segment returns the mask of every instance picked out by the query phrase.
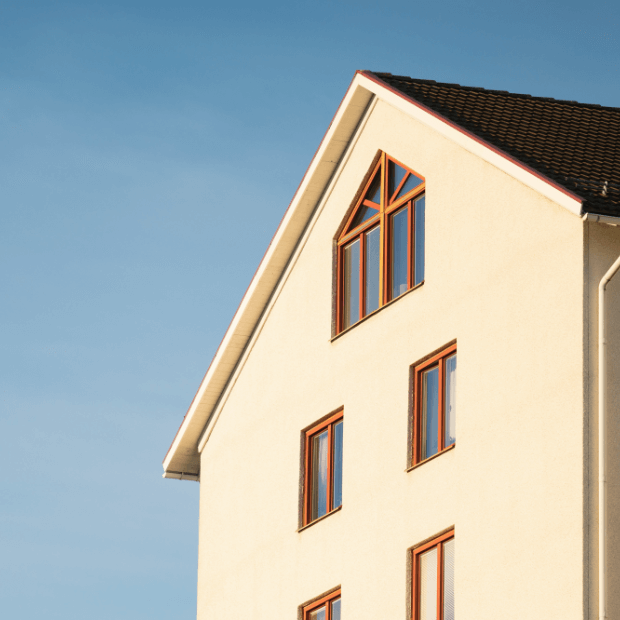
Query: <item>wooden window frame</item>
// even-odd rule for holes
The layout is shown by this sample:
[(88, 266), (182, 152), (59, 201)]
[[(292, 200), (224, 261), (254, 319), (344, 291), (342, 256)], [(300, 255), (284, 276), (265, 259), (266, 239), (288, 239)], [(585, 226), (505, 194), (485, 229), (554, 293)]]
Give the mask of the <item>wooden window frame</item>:
[[(425, 194), (426, 186), (424, 176), (381, 151), (378, 162), (374, 165), (368, 178), (362, 187), (360, 198), (356, 201), (345, 222), (337, 242), (337, 263), (336, 330), (337, 334), (354, 326), (370, 313), (366, 312), (365, 304), (366, 298), (366, 234), (377, 225), (380, 229), (379, 288), (379, 305), (375, 312), (391, 301), (398, 298), (391, 295), (391, 258), (390, 254), (392, 246), (392, 216), (405, 207), (408, 211), (407, 286), (407, 290), (414, 288), (415, 272), (415, 202)], [(359, 320), (344, 328), (344, 296), (345, 288), (343, 264), (345, 248), (357, 240), (360, 242), (359, 297)], [(366, 205), (376, 208), (376, 204), (364, 199), (378, 172), (381, 177), (381, 197), (378, 213), (352, 230), (348, 230), (360, 208)], [(422, 183), (397, 200), (393, 200), (404, 185), (409, 175), (405, 175), (395, 190), (388, 196), (388, 175), (390, 161), (421, 179)], [(423, 279), (418, 285), (424, 284)]]
[(326, 608), (325, 620), (331, 620), (332, 614), (332, 603), (341, 598), (341, 589), (339, 588), (330, 592), (309, 603), (302, 605), (301, 609), (302, 611), (301, 616), (301, 620), (308, 620), (311, 612), (315, 611), (324, 605)]
[[(456, 445), (456, 441), (452, 444), (445, 446), (445, 436), (444, 432), (445, 422), (445, 360), (457, 352), (457, 345), (454, 341), (412, 366), (413, 397), (412, 452), (412, 467), (426, 462), (451, 449)], [(421, 460), (422, 419), (421, 410), (422, 388), (421, 384), (423, 373), (434, 367), (438, 367), (439, 371), (438, 384), (439, 382), (438, 407), (438, 452)]]
[(438, 581), (437, 586), (437, 620), (444, 620), (443, 597), (443, 578), (444, 574), (443, 559), (443, 543), (455, 538), (455, 530), (452, 528), (429, 541), (411, 549), (412, 573), (412, 599), (411, 620), (420, 620), (420, 575), (419, 561), (422, 554), (436, 547), (437, 549), (437, 577)]
[[(303, 515), (302, 528), (321, 519), (322, 519), (340, 508), (340, 506), (334, 508), (332, 493), (334, 438), (333, 428), (339, 422), (343, 421), (344, 409), (341, 408), (330, 414), (324, 419), (320, 421), (303, 431), (304, 435), (304, 482)], [(312, 497), (311, 492), (311, 481), (312, 477), (311, 466), (313, 458), (312, 443), (312, 438), (326, 429), (328, 433), (327, 478), (327, 504), (326, 513), (315, 519), (310, 520), (311, 506)]]

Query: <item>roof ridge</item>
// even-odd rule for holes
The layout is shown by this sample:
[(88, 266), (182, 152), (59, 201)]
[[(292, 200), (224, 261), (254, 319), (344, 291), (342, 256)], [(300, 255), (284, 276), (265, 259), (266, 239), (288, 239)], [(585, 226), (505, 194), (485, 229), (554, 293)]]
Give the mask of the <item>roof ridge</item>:
[(548, 102), (588, 108), (593, 108), (607, 111), (620, 112), (620, 107), (606, 106), (599, 104), (579, 102), (575, 100), (566, 100), (549, 97), (537, 96), (524, 93), (516, 93), (504, 90), (488, 89), (482, 87), (472, 86), (465, 86), (455, 83), (447, 83), (431, 80), (400, 75), (396, 75), (386, 72), (377, 72), (368, 70), (367, 72), (381, 78), (385, 77), (392, 80), (397, 80), (407, 82), (433, 85), (443, 87), (457, 88), (461, 90), (471, 90), (511, 97), (532, 99), (531, 100)]

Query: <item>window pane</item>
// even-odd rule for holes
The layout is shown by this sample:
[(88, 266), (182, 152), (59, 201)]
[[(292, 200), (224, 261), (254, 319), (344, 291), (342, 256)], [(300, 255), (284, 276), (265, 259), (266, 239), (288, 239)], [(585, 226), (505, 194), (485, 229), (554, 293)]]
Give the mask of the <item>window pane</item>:
[(443, 620), (454, 620), (455, 616), (454, 587), (455, 546), (455, 538), (443, 544), (443, 559), (444, 563), (443, 570), (443, 605), (444, 613)]
[(309, 620), (325, 620), (326, 614), (326, 610), (325, 606), (324, 606), (320, 608), (311, 612), (310, 611), (309, 617), (308, 615)]
[(415, 202), (415, 260), (414, 285), (420, 284), (424, 280), (425, 268), (425, 197), (423, 196)]
[(405, 208), (397, 212), (392, 218), (392, 249), (391, 254), (392, 294), (392, 299), (397, 297), (407, 290), (407, 274), (408, 252), (408, 209)]
[(333, 478), (332, 507), (335, 508), (342, 504), (342, 467), (343, 445), (343, 422), (341, 421), (333, 426), (333, 438), (334, 443), (333, 450)]
[(377, 227), (366, 234), (366, 263), (365, 267), (366, 271), (365, 275), (366, 281), (365, 308), (366, 315), (379, 307), (379, 266), (380, 244), (380, 228)]
[(336, 599), (338, 600), (333, 601), (331, 611), (332, 611), (331, 616), (331, 620), (341, 620), (341, 599)]
[(423, 554), (422, 554), (419, 560), (420, 574), (420, 620), (437, 620), (437, 587), (438, 583), (437, 576), (437, 549), (435, 548)]
[(376, 176), (371, 185), (365, 197), (365, 199), (369, 200), (377, 204), (380, 204), (381, 190), (381, 184), (380, 171)]
[(357, 240), (345, 248), (344, 253), (344, 305), (343, 328), (348, 327), (358, 321), (360, 317), (359, 298), (360, 270), (360, 242)]
[(421, 440), (422, 459), (428, 458), (438, 452), (438, 400), (439, 393), (438, 384), (438, 366), (423, 373), (422, 378), (422, 386), (421, 407), (422, 411), (421, 426), (422, 437)]
[(445, 414), (445, 436), (444, 441), (446, 447), (455, 443), (455, 437), (456, 401), (455, 397), (456, 387), (456, 371), (457, 361), (456, 354), (446, 359), (445, 366), (445, 394), (444, 398)]
[(355, 216), (349, 228), (351, 231), (364, 222), (373, 217), (379, 213), (379, 211), (370, 207), (363, 205), (358, 211)]
[(327, 508), (327, 467), (328, 445), (328, 433), (327, 430), (312, 438), (312, 457), (311, 488), (311, 521), (326, 514)]
[(400, 183), (404, 177), (408, 172), (400, 166), (391, 161), (389, 163), (388, 171), (389, 199), (390, 199)]
[(395, 200), (400, 198), (417, 187), (423, 182), (420, 178), (413, 174), (409, 174), (409, 175), (398, 194), (395, 198)]

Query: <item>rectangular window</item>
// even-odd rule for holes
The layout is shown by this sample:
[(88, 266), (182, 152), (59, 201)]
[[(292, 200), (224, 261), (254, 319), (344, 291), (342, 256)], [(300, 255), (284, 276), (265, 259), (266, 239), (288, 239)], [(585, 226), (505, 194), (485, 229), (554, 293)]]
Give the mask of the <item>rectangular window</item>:
[(412, 452), (412, 460), (414, 465), (423, 461), (454, 445), (456, 440), (456, 344), (452, 344), (413, 367), (413, 384), (414, 398)]
[(338, 589), (302, 607), (303, 613), (303, 620), (341, 620), (341, 591)]
[(339, 410), (328, 418), (306, 430), (304, 444), (305, 453), (304, 460), (305, 465), (304, 504), (303, 525), (310, 523), (331, 512), (342, 505), (342, 468), (343, 446), (343, 411)]
[(455, 555), (455, 546), (454, 529), (412, 550), (413, 580), (412, 588), (413, 596), (412, 620), (454, 620), (455, 614), (454, 579)]

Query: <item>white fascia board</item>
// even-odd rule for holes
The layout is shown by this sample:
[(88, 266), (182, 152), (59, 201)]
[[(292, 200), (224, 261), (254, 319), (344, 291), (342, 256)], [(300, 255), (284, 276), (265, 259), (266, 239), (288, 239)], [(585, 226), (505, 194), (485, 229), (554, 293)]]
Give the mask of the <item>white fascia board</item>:
[(356, 74), (321, 143), (258, 268), (190, 406), (163, 462), (164, 477), (176, 477), (175, 472), (184, 472), (184, 476), (199, 474), (198, 442), (256, 327), (312, 215), (332, 177), (373, 98), (373, 94), (359, 85), (359, 75)]
[(613, 226), (620, 226), (620, 217), (608, 216), (589, 213), (585, 213), (582, 219), (585, 221), (589, 221), (591, 222), (605, 224)]
[(199, 475), (195, 474), (181, 472), (171, 471), (164, 471), (163, 478), (183, 480), (187, 480), (200, 482)]
[(425, 106), (393, 88), (372, 73), (362, 72), (358, 74), (360, 86), (372, 92), (382, 100), (428, 126), (447, 138), (523, 183), (527, 186), (567, 209), (575, 215), (581, 215), (583, 199), (575, 194), (494, 146)]
[(374, 98), (368, 107), (352, 138), (346, 143), (346, 150), (339, 163), (314, 212), (310, 221), (298, 243), (291, 258), (280, 278), (269, 299), (268, 304), (260, 318), (229, 380), (224, 387), (212, 414), (209, 418), (198, 444), (198, 452), (201, 453), (205, 447), (239, 375), (242, 371), (244, 365), (250, 354), (255, 343), (259, 337), (265, 323), (299, 257), (303, 248), (309, 237), (315, 224), (319, 217), (360, 135), (378, 100)]

